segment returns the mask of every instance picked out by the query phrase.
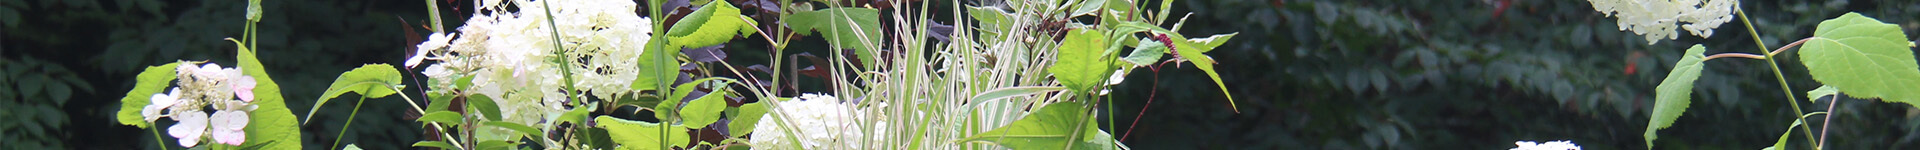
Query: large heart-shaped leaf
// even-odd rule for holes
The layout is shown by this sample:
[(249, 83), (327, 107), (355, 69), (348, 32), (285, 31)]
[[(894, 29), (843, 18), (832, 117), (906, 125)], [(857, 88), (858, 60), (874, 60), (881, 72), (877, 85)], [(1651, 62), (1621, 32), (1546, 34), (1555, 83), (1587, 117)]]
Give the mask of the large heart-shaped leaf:
[(154, 66), (149, 67), (136, 76), (136, 84), (134, 88), (128, 92), (122, 99), (122, 107), (117, 113), (117, 117), (118, 122), (124, 125), (133, 125), (144, 129), (152, 125), (145, 121), (144, 116), (140, 113), (145, 106), (151, 104), (151, 96), (158, 93), (165, 92), (166, 88), (172, 84), (177, 75), (174, 70), (180, 63), (176, 62), (162, 65)]
[[(1109, 137), (1102, 137), (1093, 118), (1086, 116), (1086, 105), (1075, 102), (1052, 103), (1035, 112), (1030, 113), (1010, 124), (983, 133), (975, 134), (962, 140), (965, 141), (984, 141), (1015, 149), (1065, 149), (1070, 145), (1075, 149), (1103, 149), (1110, 141)], [(1073, 138), (1078, 136), (1080, 140)]]
[(1651, 149), (1653, 141), (1658, 138), (1657, 130), (1671, 126), (1677, 118), (1683, 114), (1690, 105), (1690, 95), (1694, 82), (1699, 77), (1704, 66), (1704, 46), (1696, 45), (1688, 49), (1672, 70), (1656, 89), (1656, 101), (1651, 119), (1644, 133), (1645, 140)]
[(253, 102), (258, 108), (249, 114), (250, 123), (244, 128), (247, 138), (241, 147), (259, 147), (263, 149), (302, 149), (302, 138), (296, 116), (292, 115), (291, 111), (286, 105), (278, 85), (266, 72), (265, 68), (256, 56), (256, 51), (248, 49), (245, 45), (235, 41), (240, 47), (237, 58), (239, 65), (244, 75), (255, 77), (257, 85), (254, 90), (256, 98)]
[(879, 25), (879, 11), (871, 8), (839, 7), (819, 10), (796, 12), (788, 16), (785, 20), (786, 25), (802, 34), (813, 33), (807, 31), (817, 31), (827, 39), (829, 44), (838, 48), (848, 48), (855, 49), (860, 60), (865, 67), (872, 68), (875, 63), (874, 55), (876, 54), (872, 47), (881, 44), (884, 36)]
[(669, 40), (667, 50), (676, 50), (686, 47), (702, 47), (720, 44), (730, 40), (737, 35), (748, 35), (756, 32), (751, 18), (741, 15), (739, 10), (726, 1), (711, 1), (672, 25), (672, 28), (666, 35)]
[(312, 117), (323, 106), (332, 99), (349, 92), (357, 93), (361, 94), (363, 98), (378, 98), (391, 95), (397, 93), (393, 87), (399, 87), (403, 82), (401, 75), (393, 66), (385, 64), (368, 64), (340, 74), (313, 106), (306, 118), (304, 122), (310, 122)]
[(1111, 73), (1113, 68), (1108, 61), (1113, 61), (1111, 53), (1103, 53), (1108, 44), (1104, 32), (1084, 28), (1071, 30), (1060, 43), (1058, 55), (1059, 59), (1055, 64), (1046, 70), (1056, 78), (1065, 86), (1078, 92), (1091, 93), (1098, 91), (1095, 87)]
[(1898, 25), (1889, 24), (1855, 13), (1849, 13), (1837, 18), (1822, 21), (1814, 33), (1814, 37), (1807, 41), (1799, 53), (1813, 78), (1823, 84), (1836, 88), (1845, 93), (1856, 98), (1881, 98), (1891, 102), (1913, 103), (1920, 102), (1920, 92), (1912, 91), (1920, 88), (1920, 64), (1916, 64), (1914, 56), (1907, 46), (1910, 44)]

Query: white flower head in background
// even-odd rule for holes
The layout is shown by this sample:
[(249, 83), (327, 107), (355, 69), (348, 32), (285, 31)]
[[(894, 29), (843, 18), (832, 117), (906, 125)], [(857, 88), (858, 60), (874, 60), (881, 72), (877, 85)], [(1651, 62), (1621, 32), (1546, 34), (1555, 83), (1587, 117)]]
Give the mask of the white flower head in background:
[(1657, 43), (1661, 38), (1672, 39), (1678, 39), (1678, 34), (1674, 28), (1684, 28), (1693, 34), (1704, 38), (1713, 35), (1712, 29), (1732, 20), (1734, 7), (1739, 3), (1735, 0), (1694, 0), (1589, 0), (1597, 11), (1608, 16), (1618, 17), (1619, 30), (1631, 30), (1636, 34), (1644, 35), (1650, 44)]
[(1581, 148), (1570, 141), (1563, 140), (1561, 141), (1551, 141), (1543, 143), (1538, 143), (1530, 141), (1516, 141), (1515, 143), (1518, 147), (1509, 150), (1581, 150)]
[[(849, 104), (843, 104), (836, 98), (830, 95), (810, 94), (804, 94), (793, 100), (779, 102), (781, 106), (772, 110), (758, 122), (748, 143), (757, 149), (761, 147), (773, 148), (797, 146), (806, 149), (845, 149), (861, 147), (862, 132), (859, 127), (859, 119), (865, 116), (858, 111), (854, 111)], [(784, 114), (784, 118), (773, 113)], [(783, 126), (782, 122), (793, 126)], [(795, 141), (801, 143), (789, 143)]]

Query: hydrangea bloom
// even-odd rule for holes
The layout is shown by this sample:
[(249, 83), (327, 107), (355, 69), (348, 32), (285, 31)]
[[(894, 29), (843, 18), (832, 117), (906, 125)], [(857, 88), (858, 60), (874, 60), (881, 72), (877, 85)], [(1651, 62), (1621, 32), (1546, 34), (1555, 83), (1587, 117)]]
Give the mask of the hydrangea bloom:
[(1514, 143), (1519, 147), (1517, 147), (1509, 150), (1581, 150), (1581, 148), (1570, 141), (1566, 141), (1551, 141), (1543, 143), (1538, 143), (1530, 141), (1518, 141)]
[[(188, 148), (199, 144), (201, 139), (211, 135), (216, 143), (239, 146), (245, 142), (244, 128), (249, 120), (248, 112), (254, 110), (257, 106), (249, 103), (254, 99), (253, 90), (257, 84), (253, 77), (245, 75), (237, 68), (225, 68), (213, 63), (207, 63), (196, 66), (197, 62), (183, 62), (175, 70), (179, 77), (178, 86), (163, 94), (156, 94), (149, 100), (153, 101), (142, 109), (143, 118), (150, 122), (162, 117), (171, 118), (178, 122), (168, 128), (169, 135), (179, 139), (179, 144)], [(210, 116), (204, 109), (211, 105), (217, 111)]]
[[(764, 147), (785, 147), (791, 145), (797, 145), (805, 149), (843, 149), (860, 147), (861, 142), (852, 140), (863, 139), (862, 130), (857, 128), (864, 115), (845, 104), (840, 103), (838, 99), (828, 95), (804, 94), (798, 99), (780, 102), (781, 106), (767, 114), (758, 122), (748, 143), (758, 149)], [(787, 138), (795, 138), (801, 143), (793, 143)], [(772, 113), (784, 114), (784, 119)], [(783, 120), (789, 126), (784, 126), (779, 123)], [(789, 130), (794, 135), (789, 135)]]
[[(409, 66), (419, 63), (414, 59), (438, 61), (428, 65), (424, 74), (438, 82), (429, 86), (435, 89), (462, 89), (460, 94), (475, 94), (490, 97), (502, 106), (503, 121), (532, 125), (541, 124), (548, 113), (563, 110), (559, 105), (571, 99), (563, 91), (577, 91), (605, 98), (636, 92), (629, 87), (639, 73), (636, 60), (651, 36), (652, 26), (650, 20), (635, 13), (638, 7), (634, 2), (622, 0), (537, 1), (529, 0), (488, 0), (482, 2), (464, 26), (457, 28), (458, 36), (436, 34), (418, 45), (419, 52), (409, 58)], [(565, 89), (562, 72), (571, 72), (576, 77), (572, 83), (575, 89)], [(473, 77), (471, 87), (454, 87), (452, 81), (465, 77)], [(566, 65), (551, 60), (569, 60)]]
[(1677, 39), (1676, 24), (1685, 22), (1677, 28), (1683, 28), (1700, 37), (1709, 37), (1713, 34), (1712, 29), (1731, 20), (1734, 6), (1739, 2), (1735, 0), (1705, 0), (1704, 4), (1701, 0), (1589, 0), (1597, 11), (1610, 16), (1615, 16), (1619, 18), (1618, 22), (1619, 30), (1627, 30), (1631, 29), (1634, 33), (1644, 35), (1650, 44), (1657, 43), (1660, 38)]

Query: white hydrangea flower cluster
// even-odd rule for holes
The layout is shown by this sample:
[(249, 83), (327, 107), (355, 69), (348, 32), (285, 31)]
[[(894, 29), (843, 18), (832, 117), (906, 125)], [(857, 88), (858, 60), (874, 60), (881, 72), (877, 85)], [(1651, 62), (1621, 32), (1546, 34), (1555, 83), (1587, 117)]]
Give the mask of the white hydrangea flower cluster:
[[(213, 63), (196, 66), (196, 62), (182, 61), (176, 69), (178, 87), (171, 89), (166, 93), (152, 95), (151, 103), (142, 109), (142, 115), (147, 122), (151, 123), (162, 117), (171, 118), (179, 123), (168, 128), (169, 135), (179, 139), (180, 146), (189, 147), (197, 146), (201, 139), (211, 136), (215, 143), (237, 146), (245, 142), (244, 128), (249, 121), (248, 113), (258, 107), (250, 103), (254, 100), (253, 90), (257, 84), (254, 77), (244, 75), (239, 68), (225, 68)], [(216, 111), (209, 116), (203, 109), (211, 105)]]
[[(856, 110), (849, 104), (843, 104), (836, 98), (830, 95), (804, 94), (795, 100), (783, 101), (780, 107), (763, 116), (755, 126), (755, 130), (749, 139), (748, 144), (753, 145), (754, 149), (784, 149), (791, 145), (796, 145), (806, 149), (845, 149), (862, 147), (861, 142), (852, 140), (863, 139), (862, 130), (858, 128), (861, 118), (865, 118), (865, 114)], [(801, 143), (790, 143), (788, 132), (800, 137), (794, 137)], [(793, 128), (786, 128), (777, 119), (783, 120)], [(778, 118), (773, 113), (785, 114), (786, 118)]]
[[(567, 69), (577, 77), (573, 83), (577, 90), (605, 98), (636, 92), (628, 87), (639, 74), (637, 60), (651, 36), (653, 27), (649, 19), (636, 14), (637, 5), (633, 1), (619, 0), (535, 1), (531, 0), (487, 0), (457, 33), (431, 35), (427, 41), (418, 45), (419, 51), (407, 62), (409, 67), (418, 65), (419, 61), (430, 60), (439, 62), (428, 66), (423, 73), (438, 82), (429, 86), (435, 89), (453, 89), (454, 82), (463, 77), (473, 77), (471, 87), (459, 87), (467, 92), (485, 95), (500, 103), (506, 121), (530, 125), (540, 124), (547, 114), (561, 110), (560, 105), (568, 100), (561, 69)], [(556, 34), (561, 46), (557, 50), (554, 44)], [(563, 65), (555, 60), (568, 60), (570, 65)], [(509, 11), (508, 6), (517, 7), (517, 12)], [(552, 27), (547, 12), (551, 12)]]
[(1580, 146), (1576, 145), (1570, 141), (1561, 140), (1563, 141), (1551, 141), (1543, 143), (1538, 143), (1530, 141), (1518, 141), (1514, 143), (1519, 147), (1517, 147), (1509, 150), (1581, 150)]
[(1597, 11), (1610, 16), (1618, 16), (1619, 30), (1627, 30), (1631, 29), (1634, 33), (1644, 35), (1650, 44), (1657, 43), (1660, 38), (1674, 39), (1678, 37), (1675, 24), (1685, 22), (1680, 27), (1689, 31), (1694, 35), (1702, 37), (1711, 37), (1712, 29), (1732, 20), (1734, 6), (1739, 4), (1737, 0), (1705, 0), (1704, 4), (1702, 0), (1589, 0)]

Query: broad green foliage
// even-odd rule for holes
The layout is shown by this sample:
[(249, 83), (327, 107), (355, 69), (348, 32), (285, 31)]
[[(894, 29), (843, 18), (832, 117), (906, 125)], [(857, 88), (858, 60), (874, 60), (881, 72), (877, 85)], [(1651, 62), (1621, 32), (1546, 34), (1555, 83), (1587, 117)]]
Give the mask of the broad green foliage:
[(727, 42), (737, 35), (747, 35), (757, 32), (751, 18), (741, 15), (739, 10), (725, 1), (711, 1), (674, 24), (666, 36), (669, 40), (668, 50), (677, 50), (683, 47), (700, 47), (716, 45)]
[(117, 117), (118, 122), (124, 125), (133, 125), (142, 128), (146, 128), (152, 125), (145, 121), (141, 113), (143, 107), (151, 103), (151, 96), (158, 93), (163, 92), (172, 84), (177, 75), (174, 71), (176, 66), (181, 63), (176, 62), (162, 65), (154, 66), (149, 67), (137, 75), (135, 87), (126, 94), (121, 100), (122, 103), (121, 108), (117, 113)]
[(1220, 79), (1220, 75), (1216, 72), (1214, 66), (1215, 61), (1203, 53), (1210, 51), (1215, 47), (1221, 45), (1229, 38), (1238, 33), (1232, 33), (1212, 36), (1203, 40), (1191, 40), (1173, 31), (1167, 29), (1142, 22), (1121, 22), (1114, 30), (1122, 32), (1145, 31), (1151, 34), (1165, 34), (1173, 44), (1174, 53), (1180, 58), (1192, 62), (1198, 68), (1210, 76), (1208, 77), (1220, 88), (1222, 93), (1227, 97), (1230, 105), (1236, 113), (1238, 112), (1237, 105), (1234, 101), (1224, 82)]
[(871, 8), (838, 7), (818, 10), (796, 12), (790, 15), (783, 21), (786, 25), (802, 34), (813, 33), (808, 31), (817, 31), (827, 39), (830, 44), (838, 48), (848, 48), (855, 49), (860, 60), (865, 67), (872, 68), (876, 63), (873, 55), (878, 54), (871, 48), (884, 43), (882, 41), (883, 37), (879, 22), (879, 11)]
[(725, 110), (727, 105), (725, 96), (729, 93), (723, 88), (721, 89), (715, 89), (714, 91), (689, 102), (685, 107), (679, 110), (679, 114), (685, 119), (683, 125), (695, 128), (702, 128), (719, 120), (721, 112)]
[(250, 123), (244, 128), (247, 140), (241, 147), (259, 147), (265, 149), (301, 149), (302, 143), (299, 126), (297, 119), (286, 106), (279, 87), (266, 72), (264, 67), (255, 55), (255, 51), (248, 49), (244, 44), (240, 44), (236, 41), (236, 45), (241, 45), (238, 56), (239, 66), (245, 75), (255, 77), (257, 84), (254, 90), (256, 98), (252, 103), (257, 105), (257, 109), (249, 113)]
[(1913, 104), (1920, 101), (1920, 92), (1913, 92), (1914, 89), (1920, 89), (1920, 65), (1917, 65), (1906, 38), (1898, 25), (1885, 23), (1856, 13), (1849, 13), (1839, 17), (1821, 22), (1815, 31), (1813, 36), (1800, 51), (1803, 62), (1814, 79), (1857, 98), (1881, 98), (1891, 102), (1899, 102)]
[(348, 92), (359, 93), (365, 98), (378, 98), (388, 96), (396, 93), (395, 87), (401, 87), (404, 81), (401, 79), (401, 75), (393, 66), (385, 64), (369, 64), (340, 74), (317, 101), (304, 120), (310, 122), (315, 113), (330, 100)]
[(1657, 131), (1672, 125), (1677, 118), (1683, 114), (1690, 104), (1690, 95), (1694, 82), (1700, 76), (1703, 66), (1705, 47), (1700, 45), (1695, 45), (1686, 51), (1682, 59), (1678, 61), (1673, 69), (1656, 89), (1656, 101), (1651, 119), (1643, 135), (1650, 149), (1653, 145), (1652, 141), (1658, 138)]
[(1098, 91), (1097, 87), (1112, 72), (1113, 66), (1109, 66), (1107, 62), (1112, 60), (1112, 54), (1103, 52), (1109, 42), (1105, 38), (1105, 33), (1099, 30), (1093, 30), (1086, 28), (1070, 30), (1059, 46), (1058, 61), (1047, 70), (1065, 86), (1078, 92), (1091, 93)]
[(498, 121), (491, 121), (487, 122), (481, 123), (484, 125), (499, 127), (508, 129), (517, 132), (514, 134), (521, 136), (531, 136), (537, 138), (544, 134), (541, 130), (528, 126), (510, 122)]
[(757, 127), (757, 122), (764, 117), (770, 107), (763, 102), (761, 103), (749, 103), (739, 106), (736, 114), (729, 119), (728, 127), (729, 135), (733, 136), (740, 137), (752, 132)]
[(465, 108), (478, 112), (487, 119), (495, 121), (503, 121), (503, 114), (501, 112), (500, 107), (494, 99), (484, 95), (477, 94), (473, 95), (469, 95), (466, 100), (467, 107)]
[(656, 112), (655, 114), (656, 118), (665, 119), (669, 118), (671, 116), (677, 116), (677, 111), (681, 105), (681, 101), (691, 94), (691, 92), (696, 91), (698, 87), (698, 85), (707, 83), (713, 80), (727, 80), (723, 78), (704, 78), (695, 80), (675, 86), (674, 89), (667, 98), (662, 100), (660, 103), (653, 107)]
[(1831, 86), (1824, 86), (1823, 86), (1807, 92), (1808, 101), (1812, 102), (1822, 97), (1838, 94), (1839, 93), (1838, 89), (1834, 88)]
[(462, 118), (459, 113), (454, 112), (450, 111), (439, 111), (428, 113), (416, 119), (416, 121), (427, 122), (431, 122), (452, 125), (458, 125), (463, 123)]
[(657, 123), (634, 121), (619, 119), (607, 116), (600, 116), (594, 119), (597, 127), (606, 128), (613, 141), (620, 145), (619, 149), (627, 150), (650, 149), (658, 149), (662, 147), (661, 142), (663, 138), (668, 140), (668, 145), (681, 146), (688, 142), (688, 135), (685, 128), (679, 125), (667, 126), (668, 129), (664, 135), (662, 134), (661, 125)]
[(1123, 60), (1138, 66), (1147, 66), (1159, 62), (1167, 52), (1167, 48), (1163, 43), (1149, 39), (1138, 40), (1137, 44), (1133, 51), (1122, 59)]
[(672, 57), (680, 54), (678, 50), (647, 50), (638, 57), (636, 62), (641, 67), (635, 71), (640, 72), (630, 86), (633, 89), (637, 91), (656, 90), (662, 82), (672, 82), (671, 80), (678, 78), (679, 74), (677, 72), (680, 65), (677, 60)]
[(454, 146), (446, 142), (442, 141), (421, 141), (415, 143), (410, 146), (415, 147), (430, 147), (446, 149), (459, 149)]
[[(1061, 102), (1047, 105), (1040, 110), (1028, 114), (1023, 118), (1005, 126), (965, 138), (963, 141), (984, 141), (1015, 149), (1066, 149), (1070, 141), (1073, 149), (1103, 149), (1104, 142), (1089, 142), (1093, 141), (1111, 141), (1100, 139), (1099, 131), (1093, 118), (1086, 116), (1087, 110), (1084, 104), (1076, 102)], [(1071, 139), (1075, 137), (1081, 137), (1078, 141)]]

